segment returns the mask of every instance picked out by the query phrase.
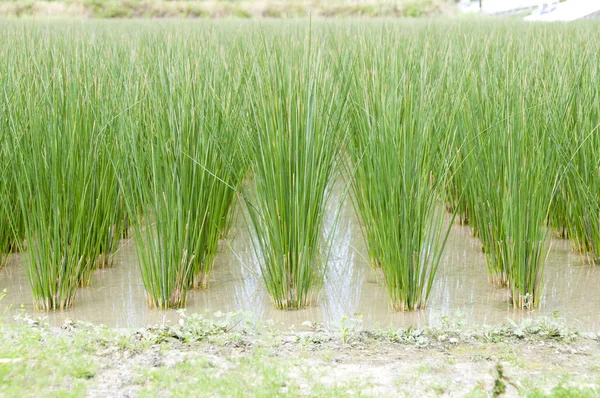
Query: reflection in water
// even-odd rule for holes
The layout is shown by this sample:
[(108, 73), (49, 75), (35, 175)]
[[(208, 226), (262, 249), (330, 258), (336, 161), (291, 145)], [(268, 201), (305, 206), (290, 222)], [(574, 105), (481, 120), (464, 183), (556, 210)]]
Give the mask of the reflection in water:
[[(546, 282), (542, 309), (531, 313), (511, 309), (508, 290), (494, 288), (488, 283), (485, 259), (477, 239), (473, 238), (468, 227), (453, 226), (432, 291), (428, 309), (410, 313), (394, 313), (389, 310), (386, 290), (381, 284), (381, 278), (367, 263), (364, 242), (351, 205), (348, 201), (342, 208), (331, 249), (329, 265), (318, 305), (304, 310), (284, 311), (274, 309), (260, 278), (258, 264), (242, 220), (236, 220), (230, 240), (222, 244), (221, 252), (217, 255), (208, 291), (190, 291), (187, 312), (205, 313), (237, 311), (251, 311), (257, 319), (283, 322), (283, 327), (301, 327), (302, 322), (309, 320), (331, 326), (338, 324), (342, 316), (361, 316), (365, 327), (404, 327), (438, 323), (442, 316), (460, 316), (468, 324), (499, 324), (510, 318), (518, 322), (523, 318), (551, 314), (556, 311), (572, 325), (588, 331), (600, 331), (600, 320), (597, 315), (600, 308), (600, 270), (584, 264), (579, 256), (571, 251), (568, 240), (553, 240), (546, 267)], [(12, 255), (7, 266), (0, 271), (0, 291), (7, 288), (7, 295), (1, 306), (13, 305), (12, 314), (21, 308), (35, 316), (47, 316), (50, 324), (61, 325), (67, 317), (119, 327), (133, 327), (178, 320), (177, 311), (149, 310), (146, 305), (133, 242), (125, 242), (115, 258), (115, 267), (96, 271), (91, 286), (79, 289), (73, 309), (45, 314), (33, 311), (31, 293), (22, 261), (22, 255)], [(329, 218), (324, 232), (331, 231), (338, 209), (334, 206), (327, 209)]]

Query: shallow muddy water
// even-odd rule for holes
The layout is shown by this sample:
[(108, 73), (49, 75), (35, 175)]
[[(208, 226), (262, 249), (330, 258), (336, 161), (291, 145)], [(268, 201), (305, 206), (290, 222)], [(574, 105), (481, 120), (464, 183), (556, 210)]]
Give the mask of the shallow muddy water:
[[(503, 324), (509, 318), (517, 322), (526, 317), (556, 314), (567, 319), (569, 325), (587, 331), (600, 331), (600, 270), (585, 264), (579, 256), (571, 251), (567, 240), (552, 240), (545, 275), (546, 281), (542, 309), (532, 312), (511, 309), (508, 290), (495, 288), (489, 284), (484, 254), (479, 250), (480, 244), (468, 227), (453, 225), (432, 292), (428, 309), (410, 313), (395, 313), (389, 310), (387, 294), (379, 276), (367, 263), (363, 239), (350, 205), (345, 205), (336, 232), (328, 273), (317, 305), (304, 310), (294, 311), (281, 311), (274, 308), (259, 276), (256, 262), (245, 227), (239, 222), (233, 227), (230, 239), (223, 244), (216, 259), (208, 290), (190, 291), (186, 312), (211, 314), (215, 312), (248, 311), (258, 320), (273, 320), (282, 328), (302, 329), (302, 323), (306, 321), (319, 322), (332, 327), (338, 325), (343, 316), (360, 319), (363, 327), (402, 327), (438, 324), (445, 315), (468, 324)], [(67, 311), (46, 313), (34, 312), (29, 285), (20, 255), (13, 255), (4, 269), (0, 270), (0, 291), (6, 288), (7, 294), (0, 306), (12, 305), (9, 316), (23, 310), (33, 316), (46, 316), (52, 325), (61, 325), (66, 318), (70, 318), (119, 327), (137, 327), (180, 319), (176, 311), (149, 310), (146, 305), (144, 290), (138, 268), (134, 241), (125, 241), (116, 256), (114, 267), (95, 271), (91, 286), (79, 290), (74, 307)]]

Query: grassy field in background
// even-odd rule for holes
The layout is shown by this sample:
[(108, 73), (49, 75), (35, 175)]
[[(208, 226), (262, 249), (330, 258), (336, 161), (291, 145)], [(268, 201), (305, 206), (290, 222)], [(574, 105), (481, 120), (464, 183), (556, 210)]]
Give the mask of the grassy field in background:
[(456, 13), (454, 1), (438, 0), (409, 0), (389, 1), (371, 0), (367, 1), (323, 0), (271, 0), (267, 1), (251, 0), (52, 0), (48, 1), (32, 0), (2, 0), (0, 4), (0, 16), (25, 17), (76, 17), (99, 18), (272, 18), (333, 17), (425, 17)]

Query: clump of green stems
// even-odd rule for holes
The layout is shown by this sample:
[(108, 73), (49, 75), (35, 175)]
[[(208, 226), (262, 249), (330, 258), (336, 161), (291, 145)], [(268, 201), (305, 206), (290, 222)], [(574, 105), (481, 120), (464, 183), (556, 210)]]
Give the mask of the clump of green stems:
[(73, 64), (67, 64), (65, 54), (56, 54), (55, 59), (42, 57), (39, 63), (33, 63), (30, 67), (47, 72), (47, 79), (35, 79), (30, 82), (23, 82), (22, 90), (27, 93), (22, 98), (22, 114), (12, 114), (11, 133), (11, 151), (15, 153), (13, 173), (17, 196), (23, 218), (28, 255), (27, 272), (32, 288), (34, 307), (44, 310), (64, 309), (72, 306), (76, 290), (96, 256), (91, 239), (91, 230), (94, 226), (89, 220), (93, 218), (95, 200), (91, 187), (98, 166), (97, 143), (99, 131), (93, 117), (92, 100), (87, 97), (82, 81), (73, 76), (77, 74)]
[(599, 115), (600, 95), (598, 85), (600, 78), (596, 70), (588, 68), (596, 62), (592, 52), (588, 50), (576, 55), (568, 52), (561, 66), (561, 72), (573, 76), (572, 80), (558, 82), (556, 90), (558, 94), (553, 97), (552, 108), (561, 110), (554, 119), (556, 145), (562, 157), (562, 162), (567, 167), (564, 177), (561, 181), (561, 189), (559, 199), (553, 208), (552, 221), (558, 222), (563, 236), (570, 238), (574, 249), (578, 252), (589, 262), (596, 265), (600, 263), (600, 123)]
[(548, 230), (545, 225), (562, 174), (557, 151), (552, 140), (551, 125), (540, 101), (547, 101), (553, 93), (541, 84), (537, 84), (536, 71), (532, 66), (522, 65), (517, 61), (524, 48), (510, 42), (506, 51), (496, 59), (492, 56), (487, 57), (491, 62), (483, 67), (496, 70), (494, 74), (489, 73), (477, 78), (478, 85), (469, 92), (471, 99), (466, 118), (474, 115), (479, 121), (478, 129), (472, 130), (473, 161), (467, 163), (472, 178), (469, 187), (471, 197), (476, 198), (472, 212), (478, 235), (482, 241), (492, 279), (495, 284), (510, 287), (513, 306), (520, 308), (532, 308), (539, 305), (543, 287), (543, 274), (545, 262), (544, 249)]
[(568, 217), (567, 226), (568, 236), (572, 241), (574, 248), (591, 263), (595, 265), (600, 264), (600, 141), (598, 127), (590, 127), (586, 129), (581, 129), (574, 136), (570, 150), (565, 153), (571, 154), (570, 167), (567, 171), (566, 183), (567, 189)]
[[(142, 277), (149, 306), (161, 308), (176, 308), (185, 306), (188, 290), (199, 283), (206, 288), (219, 240), (229, 225), (230, 209), (240, 182), (245, 172), (239, 137), (242, 117), (240, 95), (243, 80), (238, 68), (227, 65), (226, 58), (229, 54), (220, 57), (214, 48), (201, 49), (194, 45), (185, 44), (182, 37), (174, 37), (151, 45), (147, 56), (153, 77), (143, 88), (143, 100), (139, 108), (141, 125), (131, 129), (126, 144), (131, 179), (126, 185), (129, 213), (134, 222)], [(163, 49), (173, 47), (169, 53)]]
[(355, 71), (354, 110), (352, 120), (352, 138), (348, 147), (351, 161), (349, 168), (355, 206), (362, 221), (362, 228), (372, 265), (381, 268), (393, 310), (410, 311), (426, 307), (443, 249), (451, 224), (444, 224), (444, 212), (438, 201), (449, 175), (449, 163), (439, 160), (449, 156), (448, 151), (453, 139), (453, 129), (439, 129), (435, 127), (438, 116), (435, 105), (442, 95), (442, 79), (432, 77), (435, 66), (426, 63), (427, 44), (421, 42), (403, 47), (385, 41), (366, 46), (377, 50), (365, 50)]
[[(0, 144), (0, 269), (8, 262), (9, 254), (19, 251), (19, 243), (23, 241), (24, 235), (23, 217), (17, 200), (15, 180), (12, 177), (13, 172), (12, 168), (14, 164), (13, 158), (13, 154), (9, 152), (9, 146), (4, 142)], [(0, 132), (5, 138), (9, 137), (9, 129), (1, 129)]]
[(346, 132), (343, 120), (349, 84), (335, 80), (336, 73), (345, 73), (346, 58), (342, 57), (335, 62), (328, 58), (311, 41), (311, 33), (300, 27), (284, 37), (264, 45), (261, 49), (264, 53), (254, 67), (250, 89), (251, 126), (248, 146), (251, 152), (251, 171), (255, 187), (255, 194), (246, 194), (249, 220), (254, 239), (253, 244), (260, 263), (262, 278), (275, 306), (282, 309), (298, 309), (316, 303), (328, 259), (331, 236), (323, 236), (326, 204), (331, 195), (331, 188), (336, 176)]
[(8, 66), (8, 62), (12, 61), (12, 57), (8, 55), (0, 59), (0, 70), (8, 73), (0, 73), (0, 86), (4, 88), (0, 96), (0, 268), (6, 265), (10, 253), (17, 250), (17, 241), (24, 238), (19, 206), (15, 198), (15, 184), (12, 177), (14, 161), (14, 153), (10, 149), (9, 143), (11, 119), (13, 113), (18, 109), (14, 107), (19, 105), (18, 93), (12, 83), (15, 76)]
[[(517, 114), (516, 116), (507, 116), (506, 130), (496, 136), (492, 143), (486, 142), (495, 148), (490, 151), (482, 149), (479, 153), (486, 157), (479, 159), (483, 168), (501, 168), (492, 159), (498, 160), (505, 165), (500, 175), (495, 175), (498, 186), (497, 191), (486, 200), (475, 206), (478, 215), (484, 212), (493, 212), (499, 216), (488, 225), (491, 241), (486, 245), (491, 249), (486, 252), (489, 262), (494, 268), (497, 281), (506, 281), (511, 290), (513, 306), (520, 308), (532, 308), (538, 306), (543, 287), (543, 274), (545, 262), (544, 247), (548, 230), (544, 224), (548, 216), (552, 199), (555, 193), (559, 175), (554, 157), (556, 153), (552, 148), (543, 127), (537, 128), (536, 119)], [(492, 152), (500, 151), (499, 157), (493, 156)]]
[[(117, 114), (106, 100), (111, 81), (93, 66), (100, 65), (97, 43), (87, 42), (83, 46), (68, 29), (48, 36), (40, 30), (22, 40), (24, 51), (16, 51), (11, 58), (11, 67), (18, 67), (22, 75), (14, 75), (9, 67), (10, 80), (5, 87), (4, 98), (11, 108), (6, 120), (7, 152), (11, 154), (9, 169), (12, 196), (4, 207), (19, 211), (9, 211), (12, 234), (20, 249), (27, 250), (26, 270), (32, 289), (34, 307), (41, 310), (57, 310), (72, 307), (78, 286), (89, 283), (94, 265), (100, 254), (115, 250), (106, 245), (110, 227), (118, 222), (119, 213), (112, 206), (110, 198), (118, 197), (118, 185), (107, 159), (112, 158), (111, 147), (115, 141), (111, 125)], [(30, 57), (28, 52), (35, 46), (37, 57)]]

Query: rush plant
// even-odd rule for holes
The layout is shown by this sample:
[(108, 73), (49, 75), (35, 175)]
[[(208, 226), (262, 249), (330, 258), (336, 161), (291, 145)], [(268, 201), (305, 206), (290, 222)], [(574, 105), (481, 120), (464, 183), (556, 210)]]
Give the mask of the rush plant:
[[(129, 214), (134, 221), (141, 271), (149, 306), (161, 308), (185, 307), (188, 289), (199, 284), (206, 289), (220, 237), (225, 234), (231, 214), (231, 207), (245, 170), (242, 159), (239, 135), (242, 131), (241, 92), (244, 77), (236, 67), (227, 68), (225, 56), (221, 57), (212, 46), (201, 50), (192, 43), (184, 43), (185, 37), (177, 35), (150, 45), (146, 55), (154, 78), (141, 88), (144, 99), (137, 116), (142, 122), (140, 128), (132, 127), (126, 140), (126, 149), (131, 180), (125, 185)], [(235, 47), (229, 55), (235, 56)]]
[(346, 131), (343, 116), (347, 105), (348, 81), (333, 79), (337, 74), (346, 73), (347, 62), (343, 57), (336, 62), (328, 58), (311, 40), (311, 33), (302, 28), (295, 28), (280, 39), (274, 36), (261, 48), (262, 56), (257, 60), (252, 74), (249, 94), (251, 123), (248, 141), (251, 158), (250, 168), (255, 186), (255, 192), (245, 194), (254, 246), (259, 261), (262, 278), (275, 306), (282, 309), (298, 309), (316, 303), (328, 259), (331, 236), (324, 236), (323, 222), (327, 216), (325, 209), (340, 162)]
[(426, 49), (418, 48), (417, 44), (401, 46), (385, 41), (374, 45), (363, 45), (363, 53), (355, 73), (354, 106), (351, 143), (348, 147), (351, 160), (349, 168), (355, 206), (361, 218), (364, 235), (372, 265), (382, 270), (393, 310), (410, 311), (426, 307), (442, 252), (451, 224), (444, 222), (444, 211), (439, 204), (440, 194), (446, 190), (445, 184), (449, 177), (449, 164), (443, 159), (450, 157), (449, 149), (453, 141), (453, 129), (435, 129), (438, 116), (434, 106), (442, 97), (442, 79), (432, 77), (433, 66), (425, 64)]

